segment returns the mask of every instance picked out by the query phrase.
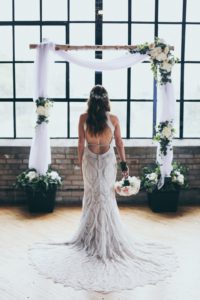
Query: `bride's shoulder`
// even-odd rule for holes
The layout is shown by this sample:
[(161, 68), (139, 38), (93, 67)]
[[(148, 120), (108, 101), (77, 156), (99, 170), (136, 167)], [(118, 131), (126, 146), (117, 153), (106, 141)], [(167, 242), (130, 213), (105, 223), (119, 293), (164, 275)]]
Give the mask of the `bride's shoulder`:
[(87, 117), (87, 113), (84, 113), (80, 115), (80, 121), (84, 123), (86, 121)]
[(116, 126), (119, 121), (118, 117), (116, 115), (109, 113), (110, 119), (114, 126)]

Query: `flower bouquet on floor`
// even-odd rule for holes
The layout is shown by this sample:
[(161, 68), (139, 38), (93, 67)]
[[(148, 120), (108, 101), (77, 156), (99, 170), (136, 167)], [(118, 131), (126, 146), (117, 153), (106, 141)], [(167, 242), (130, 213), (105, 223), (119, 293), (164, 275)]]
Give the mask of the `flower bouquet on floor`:
[(128, 196), (135, 195), (139, 192), (140, 188), (140, 179), (134, 176), (130, 176), (122, 178), (122, 180), (116, 182), (115, 185), (115, 189), (116, 193), (120, 195), (121, 196)]

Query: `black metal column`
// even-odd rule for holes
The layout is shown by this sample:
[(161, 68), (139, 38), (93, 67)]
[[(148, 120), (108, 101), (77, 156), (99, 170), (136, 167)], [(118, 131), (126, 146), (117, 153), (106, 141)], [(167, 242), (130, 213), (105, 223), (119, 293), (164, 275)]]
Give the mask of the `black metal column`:
[[(102, 23), (103, 15), (99, 13), (103, 8), (103, 0), (95, 0), (95, 44), (98, 45), (102, 45)], [(102, 84), (102, 72), (96, 71), (95, 74), (95, 84)], [(95, 58), (100, 59), (102, 59), (102, 51), (95, 51)]]
[[(153, 134), (154, 136), (156, 132), (155, 128), (157, 116), (157, 84), (155, 79), (154, 78), (153, 85)], [(157, 37), (158, 37), (158, 21), (159, 5), (159, 0), (155, 0), (155, 19), (154, 32), (154, 36)]]
[(181, 49), (181, 67), (180, 86), (180, 138), (183, 138), (184, 122), (184, 75), (185, 67), (184, 69), (185, 63), (185, 43), (186, 25), (186, 14), (187, 4), (187, 0), (183, 0), (183, 4), (182, 23), (182, 30)]

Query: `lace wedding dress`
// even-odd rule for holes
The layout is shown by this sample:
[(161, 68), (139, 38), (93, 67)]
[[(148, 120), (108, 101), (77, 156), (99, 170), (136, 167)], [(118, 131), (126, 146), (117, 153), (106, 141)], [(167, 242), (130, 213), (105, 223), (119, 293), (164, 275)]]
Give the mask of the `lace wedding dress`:
[[(157, 243), (134, 240), (134, 232), (128, 233), (121, 220), (115, 196), (114, 187), (117, 167), (115, 154), (112, 145), (109, 150), (103, 154), (94, 154), (86, 146), (83, 159), (84, 193), (80, 223), (77, 231), (69, 241), (62, 243), (43, 243), (34, 245), (29, 252), (32, 263), (40, 273), (53, 280), (76, 289), (83, 289), (104, 292), (118, 291), (126, 289), (133, 289), (138, 286), (143, 286), (147, 284), (155, 284), (159, 281), (171, 276), (177, 265), (176, 257), (171, 248)], [(113, 131), (110, 121), (108, 118), (108, 124)]]

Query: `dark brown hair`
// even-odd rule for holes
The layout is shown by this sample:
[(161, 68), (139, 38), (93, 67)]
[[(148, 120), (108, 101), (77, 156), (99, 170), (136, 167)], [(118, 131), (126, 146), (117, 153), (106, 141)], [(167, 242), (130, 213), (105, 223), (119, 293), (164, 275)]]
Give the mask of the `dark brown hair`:
[(107, 126), (107, 117), (106, 112), (110, 111), (110, 103), (107, 91), (104, 87), (100, 85), (95, 85), (92, 89), (87, 103), (88, 107), (87, 111), (88, 115), (86, 122), (88, 130), (89, 131), (91, 135), (96, 135), (102, 133)]

